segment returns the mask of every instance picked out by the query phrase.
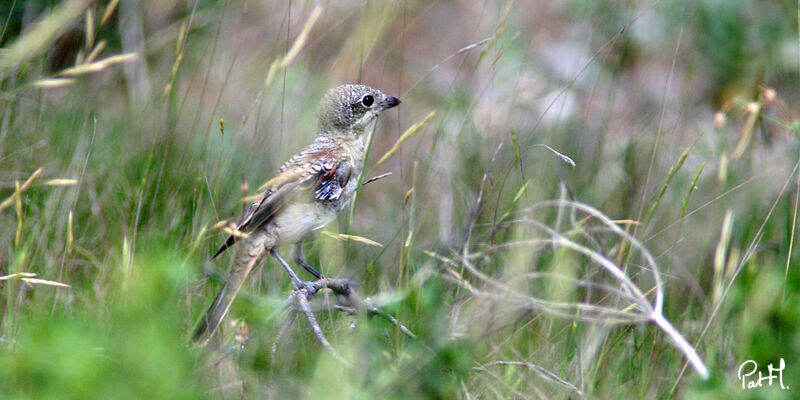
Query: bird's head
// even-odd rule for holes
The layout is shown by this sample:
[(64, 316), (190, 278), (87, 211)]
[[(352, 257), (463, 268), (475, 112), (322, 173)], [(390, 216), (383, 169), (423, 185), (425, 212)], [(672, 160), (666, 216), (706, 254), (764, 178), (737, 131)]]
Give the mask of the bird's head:
[(334, 88), (328, 91), (321, 101), (319, 108), (319, 125), (322, 133), (335, 133), (358, 134), (383, 111), (394, 107), (402, 103), (399, 99), (367, 86), (355, 84), (346, 84)]

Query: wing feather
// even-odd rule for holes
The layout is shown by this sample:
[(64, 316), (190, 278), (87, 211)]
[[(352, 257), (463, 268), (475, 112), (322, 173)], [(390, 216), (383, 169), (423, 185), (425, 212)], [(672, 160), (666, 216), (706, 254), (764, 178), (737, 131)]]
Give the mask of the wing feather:
[[(261, 194), (248, 208), (239, 219), (236, 229), (245, 233), (249, 233), (266, 223), (290, 200), (302, 196), (304, 192), (308, 192), (308, 198), (318, 201), (337, 200), (341, 195), (352, 174), (352, 168), (340, 158), (335, 156), (336, 152), (321, 146), (316, 146), (312, 144), (293, 157), (282, 167), (277, 175), (261, 186)], [(212, 260), (236, 243), (239, 238), (231, 234), (214, 254)]]

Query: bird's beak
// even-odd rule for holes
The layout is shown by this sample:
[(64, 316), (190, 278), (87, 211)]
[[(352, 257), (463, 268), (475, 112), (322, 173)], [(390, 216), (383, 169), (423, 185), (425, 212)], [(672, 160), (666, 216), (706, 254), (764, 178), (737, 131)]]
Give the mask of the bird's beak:
[(380, 104), (382, 110), (384, 110), (389, 109), (395, 107), (401, 103), (401, 100), (393, 96), (387, 96)]

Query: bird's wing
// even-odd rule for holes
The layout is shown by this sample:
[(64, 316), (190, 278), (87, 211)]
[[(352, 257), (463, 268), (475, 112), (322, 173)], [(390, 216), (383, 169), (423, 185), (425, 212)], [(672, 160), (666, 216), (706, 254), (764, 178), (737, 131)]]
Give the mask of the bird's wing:
[[(300, 197), (312, 198), (318, 201), (337, 200), (340, 196), (345, 186), (352, 176), (352, 166), (330, 149), (312, 146), (304, 149), (293, 157), (282, 167), (277, 175), (263, 185), (259, 196), (248, 208), (243, 214), (237, 223), (236, 231), (247, 234), (269, 221), (272, 216), (285, 205), (288, 200)], [(234, 244), (238, 239), (236, 235), (230, 235), (211, 258), (216, 257)]]

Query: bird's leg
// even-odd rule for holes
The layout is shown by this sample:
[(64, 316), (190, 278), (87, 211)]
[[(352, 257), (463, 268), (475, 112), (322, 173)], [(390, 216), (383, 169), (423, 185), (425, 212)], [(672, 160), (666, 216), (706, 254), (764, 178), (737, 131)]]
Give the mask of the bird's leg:
[(303, 248), (303, 241), (301, 240), (295, 244), (295, 259), (296, 263), (303, 267), (307, 271), (311, 274), (317, 279), (321, 279), (323, 278), (322, 274), (313, 267), (306, 262), (305, 258), (305, 254)]
[(292, 280), (293, 284), (296, 288), (302, 287), (302, 282), (294, 271), (284, 258), (280, 254), (277, 250), (273, 248), (270, 253), (282, 266), (290, 276)]
[(307, 295), (310, 296), (317, 292), (321, 287), (320, 285), (314, 282), (306, 281), (302, 281), (293, 270), (288, 263), (280, 254), (277, 249), (273, 249), (269, 251), (273, 257), (278, 261), (290, 276), (292, 280), (295, 289), (306, 289)]

